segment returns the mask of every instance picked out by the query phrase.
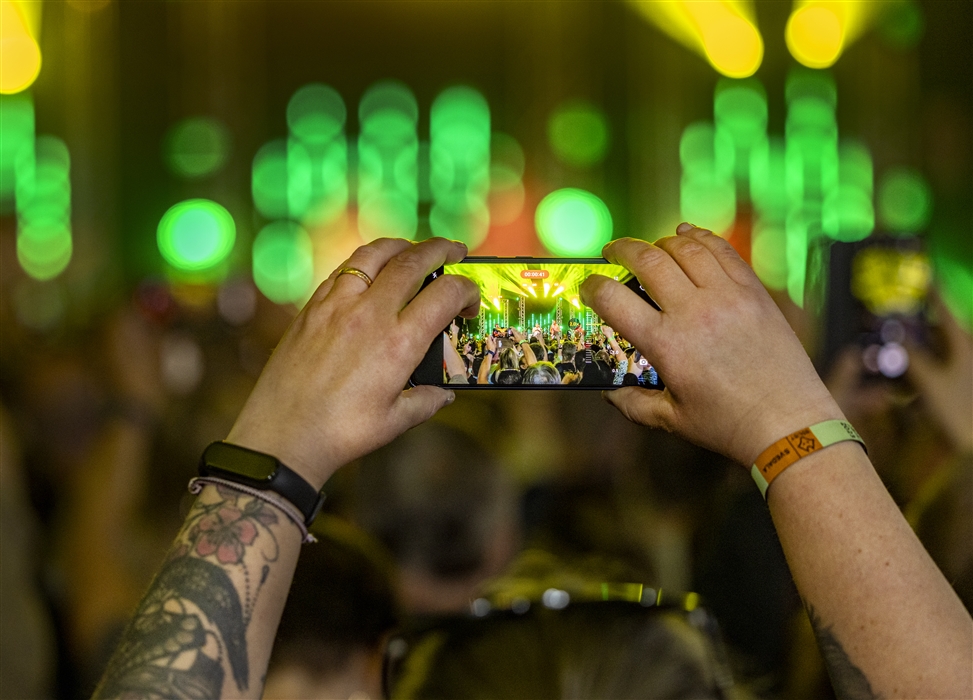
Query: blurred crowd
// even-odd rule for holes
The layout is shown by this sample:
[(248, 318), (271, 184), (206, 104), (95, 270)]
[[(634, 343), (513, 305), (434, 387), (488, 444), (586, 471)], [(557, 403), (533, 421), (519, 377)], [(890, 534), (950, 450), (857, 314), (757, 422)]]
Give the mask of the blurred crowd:
[[(709, 677), (731, 697), (828, 698), (830, 686), (764, 503), (745, 469), (666, 434), (632, 425), (591, 392), (467, 392), (428, 423), (337, 474), (326, 486), (326, 506), (314, 528), (321, 542), (304, 548), (267, 679), (266, 698), (397, 697), (550, 696), (629, 697), (645, 687), (662, 688), (657, 697), (699, 697), (686, 678)], [(209, 295), (146, 283), (96, 318), (35, 331), (17, 319), (4, 300), (0, 391), (0, 535), (3, 545), (0, 698), (88, 697), (122, 629), (163, 558), (190, 502), (186, 488), (205, 444), (224, 437), (292, 313), (263, 299), (248, 282), (234, 282)], [(910, 370), (899, 380), (868, 378), (854, 346), (821, 370), (843, 410), (865, 439), (879, 474), (968, 609), (973, 599), (973, 338), (935, 301), (929, 347), (910, 347)], [(657, 385), (653, 367), (606, 325), (591, 333), (506, 330), (478, 339), (454, 326), (443, 336), (449, 383)], [(793, 306), (784, 308), (799, 335), (814, 324)], [(657, 593), (652, 610), (638, 604), (647, 589)], [(381, 343), (373, 349), (379, 371), (382, 363)]]

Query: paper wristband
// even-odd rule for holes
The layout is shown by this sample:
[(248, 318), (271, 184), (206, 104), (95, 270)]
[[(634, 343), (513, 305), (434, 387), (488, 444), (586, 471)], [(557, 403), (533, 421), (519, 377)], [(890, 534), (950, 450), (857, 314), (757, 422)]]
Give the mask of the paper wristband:
[(830, 420), (816, 424), (793, 433), (774, 443), (760, 454), (751, 470), (751, 474), (764, 498), (770, 483), (786, 469), (803, 457), (834, 444), (845, 441), (857, 441), (868, 451), (863, 440), (851, 424), (842, 420)]

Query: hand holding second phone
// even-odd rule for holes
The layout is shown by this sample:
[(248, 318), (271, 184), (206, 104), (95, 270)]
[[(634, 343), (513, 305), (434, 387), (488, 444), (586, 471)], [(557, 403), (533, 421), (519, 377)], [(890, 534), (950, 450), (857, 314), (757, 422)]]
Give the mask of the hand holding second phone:
[(657, 311), (622, 284), (605, 276), (591, 275), (581, 287), (582, 299), (653, 362), (667, 388), (663, 391), (630, 387), (604, 393), (606, 399), (632, 421), (672, 431), (695, 443), (724, 454), (748, 467), (767, 446), (792, 432), (824, 420), (844, 417), (818, 376), (800, 342), (752, 270), (723, 238), (688, 224), (680, 224), (677, 236), (660, 239), (653, 244), (633, 239), (619, 239), (604, 247), (605, 258), (632, 271), (661, 308)]
[[(465, 245), (436, 237), (418, 244), (402, 239), (379, 239), (361, 247), (319, 287), (291, 324), (269, 361), (226, 440), (277, 457), (318, 489), (337, 468), (386, 444), (400, 434), (428, 418), (454, 398), (452, 392), (431, 385), (402, 390), (432, 342), (455, 315), (476, 316), (480, 295), (475, 283), (461, 276), (441, 275), (419, 293), (424, 277), (445, 263), (459, 262), (467, 253)], [(385, 367), (377, 372), (371, 350), (384, 348)], [(373, 280), (372, 285), (354, 274), (340, 274), (345, 267), (359, 270)]]

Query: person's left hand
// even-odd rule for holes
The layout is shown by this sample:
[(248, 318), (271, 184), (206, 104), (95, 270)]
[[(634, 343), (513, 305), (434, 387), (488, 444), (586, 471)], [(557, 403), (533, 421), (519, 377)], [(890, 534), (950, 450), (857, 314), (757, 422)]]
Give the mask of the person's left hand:
[[(436, 237), (418, 244), (402, 239), (380, 239), (361, 247), (319, 287), (285, 333), (230, 432), (226, 441), (273, 455), (319, 489), (337, 468), (382, 446), (410, 428), (426, 420), (454, 398), (453, 392), (425, 385), (402, 390), (434, 340), (455, 315), (475, 316), (479, 307), (479, 288), (462, 276), (441, 275), (420, 292), (425, 277), (439, 266), (460, 261), (468, 251), (463, 244)], [(376, 372), (369, 348), (380, 346), (385, 350), (385, 370)], [(357, 268), (375, 281), (370, 285), (352, 274), (338, 274), (343, 267)]]

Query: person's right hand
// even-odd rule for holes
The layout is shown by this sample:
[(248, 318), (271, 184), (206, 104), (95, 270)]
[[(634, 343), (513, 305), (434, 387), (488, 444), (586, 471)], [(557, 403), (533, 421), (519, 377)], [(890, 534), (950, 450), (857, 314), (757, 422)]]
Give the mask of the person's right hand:
[(524, 334), (518, 329), (514, 327), (511, 327), (510, 332), (511, 336), (515, 342), (519, 344), (526, 339)]
[(618, 281), (592, 274), (581, 286), (582, 299), (645, 355), (651, 358), (667, 388), (663, 391), (629, 387), (603, 393), (606, 399), (632, 421), (668, 430), (749, 467), (764, 449), (787, 434), (824, 420), (844, 417), (819, 378), (801, 344), (752, 270), (726, 241), (708, 231), (681, 224), (678, 235), (651, 243), (624, 238), (608, 244), (602, 252), (608, 261), (632, 271), (662, 310), (655, 309)]
[[(262, 374), (226, 440), (276, 457), (318, 489), (337, 468), (374, 450), (426, 419), (454, 398), (452, 392), (434, 386), (418, 386), (403, 392), (402, 388), (433, 342), (455, 315), (475, 316), (479, 306), (478, 286), (462, 276), (441, 275), (420, 292), (424, 277), (442, 265), (460, 261), (466, 254), (465, 245), (436, 237), (418, 244), (402, 239), (380, 239), (361, 247), (319, 287), (289, 327)], [(376, 371), (370, 348), (383, 347), (386, 361), (383, 371)], [(352, 274), (338, 274), (345, 266), (360, 269), (374, 281), (371, 286)]]
[(497, 349), (497, 343), (492, 335), (489, 335), (484, 338), (484, 340), (487, 351), (495, 353)]

